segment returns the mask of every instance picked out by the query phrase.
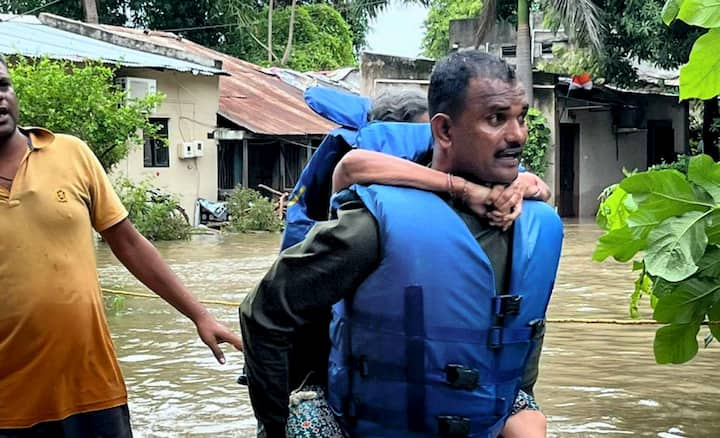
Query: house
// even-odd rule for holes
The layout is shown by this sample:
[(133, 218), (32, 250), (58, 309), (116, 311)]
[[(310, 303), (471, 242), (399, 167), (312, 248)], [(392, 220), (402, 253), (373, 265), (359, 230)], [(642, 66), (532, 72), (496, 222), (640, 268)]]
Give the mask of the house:
[[(82, 24), (87, 28), (101, 30), (117, 37), (136, 41), (186, 56), (211, 59), (222, 65), (224, 75), (219, 77), (217, 107), (213, 112), (208, 107), (201, 125), (209, 138), (205, 141), (213, 144), (212, 172), (208, 169), (200, 178), (213, 184), (214, 193), (201, 196), (212, 200), (223, 199), (228, 191), (239, 185), (255, 189), (265, 186), (280, 192), (290, 192), (310, 156), (326, 134), (337, 126), (309, 110), (303, 99), (302, 89), (323, 79), (319, 78), (307, 80), (300, 86), (294, 86), (286, 82), (279, 73), (205, 47), (171, 33), (127, 28), (107, 25)], [(175, 187), (183, 181), (173, 181)]]
[[(634, 63), (641, 84), (629, 90), (609, 84), (595, 84), (589, 89), (572, 87), (570, 78), (537, 70), (533, 72), (534, 106), (544, 114), (551, 131), (552, 144), (549, 151), (549, 165), (544, 176), (554, 195), (552, 200), (562, 217), (592, 217), (596, 213), (599, 196), (604, 188), (623, 179), (624, 170), (645, 169), (653, 164), (675, 161), (677, 154), (688, 153), (689, 108), (687, 104), (679, 102), (676, 87), (679, 72), (665, 71), (646, 64)], [(414, 60), (382, 55), (364, 54), (360, 62), (361, 87), (367, 94), (376, 95), (385, 87), (403, 87), (414, 86), (426, 89), (433, 62), (426, 60)], [(540, 20), (534, 19), (537, 25), (532, 33), (539, 38), (532, 42), (534, 60), (551, 57), (551, 48), (559, 44), (566, 48), (570, 43), (565, 35), (539, 28)], [(450, 21), (450, 42), (454, 50), (465, 50), (473, 47), (477, 22), (472, 20)], [(485, 43), (480, 46), (514, 63), (514, 33), (501, 26), (493, 35), (500, 40)]]
[(0, 53), (35, 57), (42, 56), (80, 62), (91, 59), (119, 66), (118, 82), (123, 84), (131, 96), (157, 91), (167, 96), (151, 117), (167, 140), (168, 148), (159, 142), (149, 140), (137, 147), (113, 169), (113, 175), (124, 175), (134, 180), (153, 178), (153, 185), (180, 196), (182, 206), (192, 218), (197, 199), (218, 200), (237, 185), (257, 189), (263, 185), (278, 191), (290, 191), (312, 153), (327, 132), (337, 126), (309, 110), (303, 99), (302, 88), (311, 84), (341, 82), (352, 76), (352, 71), (334, 72), (312, 76), (299, 88), (286, 82), (281, 74), (201, 46), (174, 34), (79, 22), (49, 14), (41, 14), (37, 17), (0, 16)]
[[(0, 25), (0, 53), (11, 55), (17, 54), (29, 57), (46, 57), (74, 61), (99, 60), (107, 64), (118, 65), (117, 79), (131, 96), (143, 96), (156, 90), (167, 96), (151, 115), (151, 120), (159, 125), (161, 135), (167, 139), (168, 148), (162, 142), (146, 140), (144, 144), (131, 149), (129, 156), (113, 167), (111, 175), (124, 175), (134, 180), (153, 177), (153, 184), (180, 196), (182, 207), (191, 214), (196, 197), (216, 198), (217, 192), (217, 151), (214, 140), (207, 140), (207, 132), (215, 128), (219, 97), (218, 78), (226, 74), (222, 68), (222, 63), (209, 58), (159, 49), (146, 42), (141, 44), (92, 29), (84, 23), (48, 14), (38, 16), (3, 16)], [(193, 153), (184, 153), (186, 145)]]

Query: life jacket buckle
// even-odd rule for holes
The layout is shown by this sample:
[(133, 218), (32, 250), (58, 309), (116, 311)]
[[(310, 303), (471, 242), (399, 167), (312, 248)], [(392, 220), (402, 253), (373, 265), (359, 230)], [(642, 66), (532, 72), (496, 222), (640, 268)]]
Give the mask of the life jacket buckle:
[(461, 389), (470, 390), (474, 389), (478, 386), (479, 378), (479, 374), (478, 370), (466, 367), (459, 364), (448, 364), (445, 368), (446, 382), (449, 386), (455, 389)]
[(531, 338), (535, 338), (540, 335), (544, 333), (545, 325), (545, 320), (543, 319), (536, 319), (531, 321), (527, 324), (531, 327)]
[(494, 311), (495, 315), (501, 317), (511, 315), (517, 315), (520, 311), (522, 296), (518, 295), (499, 295), (494, 297), (493, 298), (493, 303)]
[(466, 436), (470, 435), (471, 425), (470, 419), (466, 417), (456, 416), (437, 416), (438, 424), (438, 432), (440, 436), (447, 437), (455, 437)]
[(503, 332), (503, 328), (496, 326), (490, 328), (488, 336), (488, 347), (491, 349), (497, 349), (502, 346)]

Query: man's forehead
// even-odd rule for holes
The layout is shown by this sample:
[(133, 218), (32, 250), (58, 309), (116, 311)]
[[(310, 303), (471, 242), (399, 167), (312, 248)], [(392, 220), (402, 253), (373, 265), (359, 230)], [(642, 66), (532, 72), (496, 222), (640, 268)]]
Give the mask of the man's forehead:
[(9, 73), (7, 68), (4, 64), (0, 63), (0, 76), (3, 77), (9, 77)]
[(475, 78), (469, 84), (467, 98), (484, 107), (507, 107), (515, 105), (524, 106), (528, 104), (525, 91), (521, 83), (517, 81), (513, 81), (509, 82), (497, 79), (491, 79)]

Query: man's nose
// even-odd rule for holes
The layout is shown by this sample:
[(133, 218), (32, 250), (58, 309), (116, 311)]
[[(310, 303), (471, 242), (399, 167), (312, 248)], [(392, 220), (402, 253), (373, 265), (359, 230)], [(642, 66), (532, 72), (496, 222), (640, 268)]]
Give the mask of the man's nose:
[(505, 136), (505, 141), (508, 143), (519, 143), (521, 144), (525, 142), (527, 134), (527, 130), (526, 125), (518, 120), (512, 120), (506, 125)]

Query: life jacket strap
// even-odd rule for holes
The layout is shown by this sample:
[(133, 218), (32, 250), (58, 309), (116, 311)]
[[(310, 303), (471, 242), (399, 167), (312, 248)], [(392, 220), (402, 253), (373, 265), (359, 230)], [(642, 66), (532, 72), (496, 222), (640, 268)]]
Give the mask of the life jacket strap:
[[(480, 370), (460, 364), (448, 364), (445, 369), (434, 372), (425, 371), (425, 380), (420, 384), (438, 384), (450, 386), (451, 388), (465, 390), (473, 390), (483, 385), (506, 383), (523, 375), (525, 368), (521, 367), (501, 371), (496, 369)], [(408, 382), (408, 371), (406, 367), (395, 363), (390, 363), (369, 359), (365, 356), (351, 358), (351, 368), (362, 378), (369, 378), (373, 380), (400, 382)]]
[(498, 317), (501, 317), (513, 315), (517, 315), (520, 311), (521, 307), (522, 296), (518, 295), (499, 295), (492, 298), (493, 313)]
[(470, 418), (458, 416), (437, 416), (438, 426), (438, 434), (442, 437), (461, 437), (468, 436), (471, 431), (471, 423)]
[[(502, 416), (491, 416), (473, 419), (466, 417), (448, 414), (435, 417), (437, 422), (435, 425), (426, 425), (422, 423), (422, 430), (418, 429), (411, 431), (420, 433), (433, 434), (444, 437), (457, 437), (468, 436), (475, 432), (484, 431), (495, 427)], [(381, 425), (384, 429), (400, 431), (410, 431), (407, 422), (407, 417), (404, 412), (397, 412), (386, 407), (388, 406), (382, 406), (367, 404), (356, 404), (357, 419), (363, 422), (365, 421)]]

